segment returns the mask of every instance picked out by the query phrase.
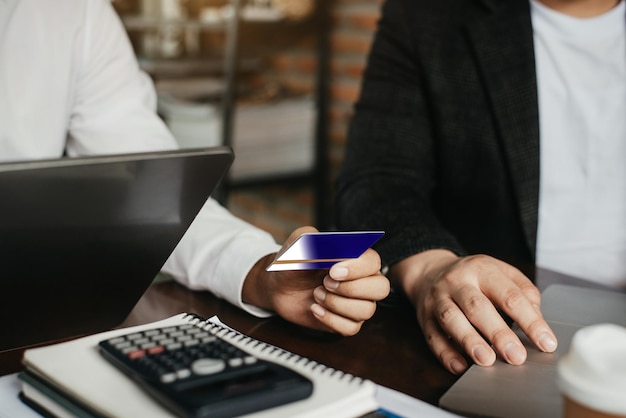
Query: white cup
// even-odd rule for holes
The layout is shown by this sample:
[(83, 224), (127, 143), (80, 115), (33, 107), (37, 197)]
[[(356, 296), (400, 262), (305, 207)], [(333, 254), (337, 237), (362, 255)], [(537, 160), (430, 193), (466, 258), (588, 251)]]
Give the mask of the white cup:
[(612, 324), (599, 324), (581, 328), (574, 336), (569, 350), (558, 363), (557, 383), (563, 397), (563, 418), (603, 418), (626, 417), (626, 328)]

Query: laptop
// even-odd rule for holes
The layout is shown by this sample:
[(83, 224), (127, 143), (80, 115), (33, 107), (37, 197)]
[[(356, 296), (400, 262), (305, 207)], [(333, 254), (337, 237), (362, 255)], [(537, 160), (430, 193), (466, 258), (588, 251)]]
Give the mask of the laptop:
[(472, 365), (440, 399), (439, 404), (442, 408), (470, 417), (532, 418), (553, 418), (562, 416), (562, 399), (556, 383), (558, 360), (568, 351), (572, 338), (576, 331), (585, 326), (602, 323), (612, 323), (626, 327), (626, 294), (597, 287), (583, 287), (578, 280), (576, 285), (558, 283), (548, 286), (542, 291), (542, 310), (544, 317), (556, 334), (559, 344), (555, 353), (541, 353), (518, 328), (514, 329), (528, 351), (527, 361), (522, 366), (512, 366), (499, 359), (491, 368)]
[(215, 189), (233, 161), (233, 151), (227, 147), (50, 160), (0, 164), (0, 257), (2, 269), (2, 290), (0, 294), (0, 351), (28, 346), (106, 330), (122, 323), (159, 271), (203, 205)]

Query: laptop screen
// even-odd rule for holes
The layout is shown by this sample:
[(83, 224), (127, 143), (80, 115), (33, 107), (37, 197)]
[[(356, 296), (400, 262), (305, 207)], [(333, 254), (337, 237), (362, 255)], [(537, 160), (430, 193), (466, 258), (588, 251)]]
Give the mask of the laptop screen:
[(230, 148), (219, 147), (206, 149), (66, 159), (0, 164), (0, 256), (2, 260), (2, 290), (0, 294), (0, 351), (104, 330), (120, 324), (153, 280), (207, 199), (214, 190), (232, 162), (233, 156)]

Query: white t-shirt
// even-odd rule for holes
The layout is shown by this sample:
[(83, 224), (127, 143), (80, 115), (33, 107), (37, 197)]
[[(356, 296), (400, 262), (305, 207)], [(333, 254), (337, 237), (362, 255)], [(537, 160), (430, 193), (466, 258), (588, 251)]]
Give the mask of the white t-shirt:
[[(178, 145), (165, 126), (156, 115), (156, 95), (150, 79), (140, 70), (123, 26), (108, 0), (0, 0), (0, 161), (58, 158), (66, 151), (68, 156), (123, 153), (175, 149)], [(269, 234), (233, 216), (213, 200), (209, 200), (162, 269), (191, 288), (208, 290), (261, 317), (270, 313), (241, 303), (241, 291), (246, 274), (260, 258), (278, 250), (278, 246)]]
[(539, 266), (616, 287), (626, 287), (626, 7), (623, 1), (615, 8), (600, 16), (583, 19), (565, 15), (548, 8), (536, 0), (531, 0), (538, 84), (541, 149), (539, 214), (537, 262)]

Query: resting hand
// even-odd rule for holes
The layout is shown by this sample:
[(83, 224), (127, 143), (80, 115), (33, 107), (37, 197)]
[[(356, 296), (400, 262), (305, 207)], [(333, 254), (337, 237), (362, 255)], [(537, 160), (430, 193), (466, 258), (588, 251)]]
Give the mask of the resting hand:
[(514, 267), (487, 255), (478, 255), (461, 258), (446, 250), (431, 250), (405, 259), (393, 267), (391, 276), (398, 279), (416, 308), (418, 321), (432, 351), (449, 371), (459, 375), (469, 367), (462, 353), (466, 353), (478, 365), (489, 366), (495, 362), (497, 353), (510, 364), (517, 365), (524, 363), (527, 355), (524, 346), (499, 313), (498, 308), (511, 318), (539, 349), (545, 352), (555, 351), (557, 344), (556, 338), (540, 312), (540, 293), (530, 280)]
[[(380, 273), (381, 262), (378, 253), (369, 248), (365, 253), (358, 258), (340, 262), (334, 265), (328, 270), (311, 270), (266, 272), (265, 268), (274, 258), (275, 254), (270, 255), (259, 261), (244, 283), (243, 296), (244, 302), (274, 311), (285, 319), (300, 325), (316, 329), (334, 332), (344, 335), (355, 335), (365, 321), (373, 316), (376, 308), (376, 302), (388, 296), (390, 286), (387, 278)], [(312, 227), (302, 227), (292, 233), (283, 246), (281, 251), (285, 249), (302, 233), (318, 231)]]

